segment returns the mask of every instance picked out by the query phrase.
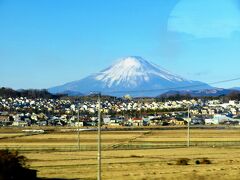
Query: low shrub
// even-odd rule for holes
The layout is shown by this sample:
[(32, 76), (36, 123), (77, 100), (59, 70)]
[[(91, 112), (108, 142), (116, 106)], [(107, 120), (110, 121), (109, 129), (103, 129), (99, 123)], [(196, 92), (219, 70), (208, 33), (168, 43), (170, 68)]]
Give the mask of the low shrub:
[(212, 163), (209, 159), (205, 158), (198, 160), (195, 161), (195, 164), (199, 165), (200, 164), (212, 164)]
[(189, 159), (187, 158), (181, 158), (177, 160), (176, 165), (189, 165)]
[(26, 180), (35, 180), (37, 175), (36, 170), (32, 170), (28, 169), (26, 162), (27, 160), (24, 156), (20, 156), (17, 151), (14, 151), (12, 152), (8, 150), (0, 150), (0, 180), (17, 180), (21, 179)]

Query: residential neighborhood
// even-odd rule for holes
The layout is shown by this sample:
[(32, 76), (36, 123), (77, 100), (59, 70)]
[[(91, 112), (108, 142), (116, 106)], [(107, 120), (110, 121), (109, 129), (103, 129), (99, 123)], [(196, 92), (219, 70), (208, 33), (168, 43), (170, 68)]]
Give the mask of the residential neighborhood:
[[(203, 100), (194, 98), (190, 100), (172, 101), (167, 101), (163, 102), (155, 100), (150, 101), (140, 100), (105, 100), (101, 102), (102, 125), (112, 127), (128, 126), (132, 127), (147, 126), (184, 126), (187, 124), (188, 112), (191, 119), (190, 124), (193, 125), (206, 125), (206, 126), (219, 124), (224, 125), (239, 125), (240, 121), (240, 101), (231, 100), (227, 103), (220, 100)], [(97, 102), (88, 100), (84, 101), (79, 101), (68, 99), (42, 99), (40, 98), (32, 99), (24, 97), (14, 98), (0, 98), (0, 126), (12, 126), (16, 127), (37, 126), (96, 126), (98, 122), (97, 114), (98, 110)]]

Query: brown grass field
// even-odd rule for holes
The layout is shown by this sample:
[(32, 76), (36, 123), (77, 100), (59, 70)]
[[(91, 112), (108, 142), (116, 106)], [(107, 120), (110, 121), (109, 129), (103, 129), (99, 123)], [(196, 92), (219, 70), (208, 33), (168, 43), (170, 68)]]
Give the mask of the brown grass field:
[[(102, 131), (102, 179), (114, 179), (118, 180), (132, 179), (136, 180), (161, 179), (197, 179), (201, 180), (210, 179), (233, 179), (237, 180), (240, 179), (240, 128), (233, 129), (197, 129), (191, 130), (191, 148), (186, 148), (186, 130), (182, 129), (176, 130), (152, 130), (150, 129), (133, 131)], [(77, 137), (77, 132), (68, 132), (54, 131), (44, 134), (25, 134), (20, 131), (15, 129), (7, 131), (0, 129), (0, 149), (18, 150), (20, 153), (28, 158), (30, 168), (38, 170), (38, 177), (73, 179), (96, 179), (97, 175), (97, 131), (88, 131), (80, 132), (80, 151), (78, 150)], [(204, 159), (209, 160), (205, 163)], [(187, 162), (187, 165), (181, 161)]]

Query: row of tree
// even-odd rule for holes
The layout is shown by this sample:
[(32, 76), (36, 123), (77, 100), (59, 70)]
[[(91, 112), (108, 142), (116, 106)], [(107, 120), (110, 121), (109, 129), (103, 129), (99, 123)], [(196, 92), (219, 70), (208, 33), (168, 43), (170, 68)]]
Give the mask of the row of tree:
[(7, 98), (12, 97), (10, 98), (25, 97), (30, 98), (34, 99), (34, 98), (53, 99), (62, 98), (60, 97), (67, 96), (62, 94), (55, 95), (50, 93), (45, 89), (38, 90), (38, 89), (19, 90), (14, 90), (10, 88), (7, 88), (3, 87), (1, 88), (0, 89), (0, 97)]
[(195, 97), (197, 96), (192, 96), (189, 94), (180, 94), (164, 95), (160, 96), (156, 98), (157, 101), (161, 101), (163, 102), (169, 100), (175, 101), (188, 100), (194, 99), (198, 100), (196, 99), (211, 100), (215, 100), (219, 99), (223, 101), (224, 102), (228, 102), (230, 100), (236, 100), (240, 101), (240, 92), (238, 91), (234, 91), (230, 93), (225, 95), (215, 96), (201, 96)]
[[(72, 100), (81, 101), (87, 101), (85, 100), (92, 101), (96, 101), (97, 99), (97, 95), (84, 96), (76, 97), (70, 97), (65, 94), (53, 94), (49, 93), (46, 89), (40, 89), (42, 90), (37, 89), (19, 90), (14, 90), (10, 88), (7, 88), (3, 87), (1, 88), (0, 89), (0, 97), (8, 98), (10, 97), (14, 98), (18, 97), (37, 98), (52, 99), (63, 98), (67, 98)], [(179, 93), (168, 95), (164, 94), (155, 98), (135, 98), (136, 99), (134, 100), (143, 101), (152, 100), (154, 99), (158, 101), (163, 101), (170, 100), (174, 101), (178, 100), (182, 100), (199, 99), (199, 98), (207, 100), (220, 99), (224, 101), (235, 100), (240, 100), (240, 92), (238, 91), (234, 91), (226, 95), (214, 96), (203, 96), (195, 97), (197, 96), (192, 96), (189, 94), (177, 94)], [(125, 101), (134, 99), (134, 98), (128, 99), (127, 100), (124, 96), (123, 98), (118, 98), (110, 96), (102, 96), (101, 99), (104, 100), (114, 101), (115, 100), (120, 101), (125, 100)]]

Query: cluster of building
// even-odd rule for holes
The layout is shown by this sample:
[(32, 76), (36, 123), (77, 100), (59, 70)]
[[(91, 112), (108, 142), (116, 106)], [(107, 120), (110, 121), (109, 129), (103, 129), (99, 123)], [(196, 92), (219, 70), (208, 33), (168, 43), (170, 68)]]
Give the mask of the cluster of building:
[[(240, 121), (240, 102), (234, 100), (224, 103), (219, 100), (208, 100), (204, 101), (200, 99), (193, 99), (191, 100), (173, 101), (159, 102), (155, 100), (150, 101), (142, 100), (131, 100), (126, 101), (122, 100), (106, 100), (101, 103), (102, 124), (106, 126), (155, 126), (186, 125), (189, 119), (188, 113), (191, 119), (190, 123), (193, 125), (207, 125), (216, 124), (239, 125)], [(97, 113), (99, 108), (96, 101), (80, 101), (65, 99), (29, 99), (25, 97), (17, 98), (0, 98), (0, 126), (18, 126), (22, 127), (27, 126), (96, 126), (98, 122)]]

